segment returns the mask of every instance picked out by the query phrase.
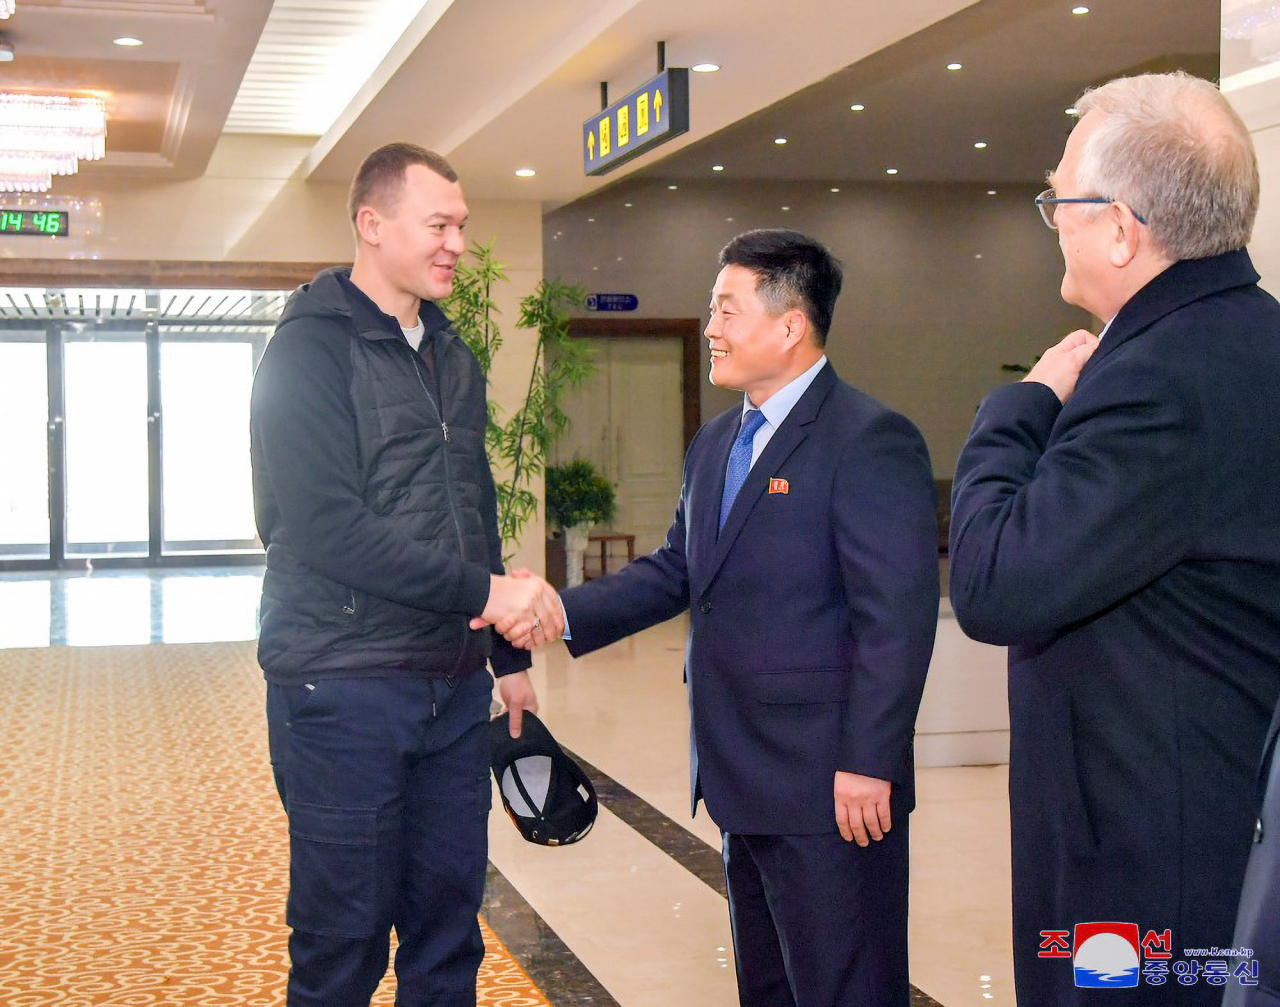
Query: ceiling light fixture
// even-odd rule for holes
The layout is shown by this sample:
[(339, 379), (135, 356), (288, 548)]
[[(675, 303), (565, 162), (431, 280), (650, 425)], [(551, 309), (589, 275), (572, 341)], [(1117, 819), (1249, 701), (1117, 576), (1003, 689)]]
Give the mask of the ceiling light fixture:
[(865, 109), (865, 105), (860, 103), (850, 104), (850, 110), (856, 112), (860, 112)]
[(105, 153), (106, 116), (104, 100), (97, 97), (0, 93), (0, 191), (45, 191), (52, 185), (52, 175), (69, 175), (77, 172), (79, 160), (99, 160)]
[(1078, 114), (1078, 110), (1075, 106), (1070, 106), (1064, 110), (1065, 114), (1074, 116)]
[(712, 166), (711, 170), (719, 172), (724, 170), (724, 166), (718, 164)]
[(135, 37), (129, 36), (123, 36), (113, 40), (114, 44), (124, 47), (134, 47), (144, 45), (143, 41)]
[(899, 173), (899, 169), (895, 167), (890, 167), (885, 169), (885, 173), (889, 175), (896, 175)]
[(1090, 8), (1083, 5), (1072, 8), (1072, 14), (1077, 15), (1084, 15), (1090, 13)]
[(788, 142), (786, 137), (778, 137), (773, 140), (776, 145), (784, 145)]
[(629, 208), (633, 207), (633, 203), (629, 202), (624, 202), (624, 204), (623, 204), (625, 208)]
[(526, 178), (536, 176), (536, 170), (532, 168), (523, 167), (525, 168), (519, 168), (515, 170), (515, 174), (517, 177)]
[(0, 19), (8, 19), (15, 11), (16, 7), (15, 0), (0, 0)]
[(676, 184), (670, 184), (666, 187), (670, 190), (676, 190), (678, 189), (678, 185)]
[(989, 189), (986, 194), (989, 196), (993, 196), (997, 194), (997, 190), (993, 189)]
[(838, 187), (833, 187), (829, 190), (833, 193), (836, 193), (840, 192), (840, 188)]
[(692, 65), (690, 69), (695, 72), (702, 73), (711, 73), (720, 70), (720, 65), (712, 62), (705, 62)]
[(986, 141), (976, 141), (973, 145), (975, 149), (985, 149), (988, 145)]
[(963, 68), (962, 64), (958, 62), (952, 62), (946, 65), (946, 69), (950, 71), (957, 71)]

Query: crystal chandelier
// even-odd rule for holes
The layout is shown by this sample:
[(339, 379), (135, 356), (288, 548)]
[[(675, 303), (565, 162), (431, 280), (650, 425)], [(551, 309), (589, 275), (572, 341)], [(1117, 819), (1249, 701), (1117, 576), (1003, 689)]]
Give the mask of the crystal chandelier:
[(78, 161), (101, 159), (105, 152), (106, 114), (104, 100), (96, 97), (0, 93), (0, 191), (45, 191), (52, 185), (52, 175), (70, 175), (78, 171)]

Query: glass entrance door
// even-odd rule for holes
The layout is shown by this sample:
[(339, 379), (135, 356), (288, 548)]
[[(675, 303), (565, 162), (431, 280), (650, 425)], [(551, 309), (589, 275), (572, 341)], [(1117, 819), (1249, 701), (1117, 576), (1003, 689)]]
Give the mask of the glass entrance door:
[(0, 449), (0, 560), (46, 560), (50, 554), (50, 518), (48, 361), (44, 329), (29, 331), (0, 331)]
[(69, 331), (63, 340), (63, 364), (66, 496), (66, 556), (70, 558), (94, 558), (106, 556), (145, 557), (149, 552), (149, 433), (156, 420), (149, 408), (145, 331), (88, 337)]

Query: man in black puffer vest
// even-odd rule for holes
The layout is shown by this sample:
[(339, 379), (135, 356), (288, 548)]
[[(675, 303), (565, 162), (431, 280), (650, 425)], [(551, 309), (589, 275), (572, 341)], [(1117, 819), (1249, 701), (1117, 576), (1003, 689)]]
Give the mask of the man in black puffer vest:
[(290, 824), (289, 1005), (367, 1005), (387, 967), (390, 929), (396, 928), (398, 1004), (471, 1004), (483, 946), (476, 918), (484, 887), (490, 795), (486, 725), (495, 671), (516, 735), (522, 710), (537, 710), (527, 655), (468, 622), (524, 613), (554, 630), (561, 615), (554, 592), (539, 578), (503, 576), (494, 484), (485, 454), (486, 386), (476, 360), (434, 302), (450, 294), (468, 212), (456, 174), (440, 156), (410, 144), (391, 144), (372, 153), (357, 172), (349, 201), (358, 246), (352, 269), (326, 269), (292, 296), (256, 372), (250, 412), (256, 525), (267, 552), (258, 656), (268, 682), (267, 713), (272, 767)]

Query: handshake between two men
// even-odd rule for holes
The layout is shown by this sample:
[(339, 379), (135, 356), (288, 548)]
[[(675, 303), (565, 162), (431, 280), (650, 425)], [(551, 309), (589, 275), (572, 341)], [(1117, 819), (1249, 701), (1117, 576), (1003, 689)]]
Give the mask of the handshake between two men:
[(490, 624), (513, 645), (528, 650), (561, 638), (565, 628), (563, 608), (556, 590), (543, 578), (526, 569), (515, 569), (507, 576), (491, 575), (490, 594), (482, 614), (471, 620), (470, 626), (474, 631)]

